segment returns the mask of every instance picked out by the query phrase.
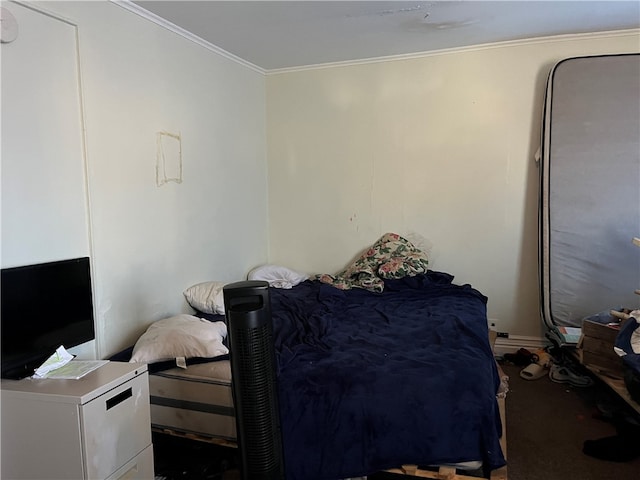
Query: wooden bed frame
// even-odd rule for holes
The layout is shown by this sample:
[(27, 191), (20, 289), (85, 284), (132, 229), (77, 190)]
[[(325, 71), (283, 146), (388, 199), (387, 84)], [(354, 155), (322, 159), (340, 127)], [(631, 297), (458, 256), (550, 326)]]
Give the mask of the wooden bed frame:
[[(397, 468), (385, 470), (386, 472), (414, 477), (415, 478), (424, 478), (446, 480), (477, 480), (484, 477), (471, 476), (466, 475), (464, 470), (459, 470), (452, 466), (442, 466), (431, 469), (418, 468), (418, 465), (411, 465), (407, 464)], [(232, 440), (228, 440), (194, 433), (188, 433), (166, 428), (156, 428), (152, 427), (152, 430), (158, 433), (171, 435), (231, 448), (238, 448), (237, 443)], [(506, 413), (506, 397), (508, 390), (507, 382), (508, 378), (497, 364), (500, 377), (504, 382), (501, 386), (501, 393), (498, 395), (497, 400), (502, 427), (502, 435), (500, 439), (500, 443), (505, 459), (507, 458)], [(507, 467), (506, 465), (490, 472), (489, 480), (507, 480)], [(494, 348), (497, 335), (495, 331), (490, 331), (489, 336), (490, 346)]]
[[(465, 475), (463, 470), (459, 474), (457, 468), (450, 466), (442, 466), (437, 469), (431, 470), (422, 469), (415, 465), (404, 465), (399, 468), (386, 470), (386, 472), (410, 476), (418, 478), (425, 478), (443, 480), (478, 480), (479, 477)], [(155, 432), (218, 445), (231, 448), (237, 448), (237, 443), (232, 441), (216, 438), (208, 437), (191, 433), (187, 433), (166, 429), (153, 429)], [(506, 418), (506, 406), (505, 397), (497, 398), (502, 425), (502, 436), (499, 442), (506, 460), (507, 457)], [(507, 467), (506, 465), (491, 472), (488, 480), (507, 480)]]

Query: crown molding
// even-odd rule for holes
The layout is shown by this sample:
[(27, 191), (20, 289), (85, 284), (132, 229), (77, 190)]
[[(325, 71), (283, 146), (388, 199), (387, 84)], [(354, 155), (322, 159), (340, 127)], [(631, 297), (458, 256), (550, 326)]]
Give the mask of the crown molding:
[(180, 27), (145, 9), (129, 0), (108, 0), (113, 4), (117, 5), (178, 35), (205, 48), (210, 51), (259, 73), (266, 74), (265, 70), (219, 47)]
[(517, 46), (540, 44), (544, 43), (572, 41), (583, 39), (608, 38), (632, 35), (640, 35), (640, 28), (633, 29), (573, 34), (556, 35), (475, 45), (412, 53), (326, 63), (273, 69), (264, 69), (229, 52), (174, 24), (134, 3), (130, 0), (108, 0), (111, 2), (215, 53), (263, 75), (273, 75), (321, 69), (417, 59), (435, 56)]
[(640, 29), (632, 29), (574, 34), (567, 34), (498, 42), (450, 48), (437, 50), (370, 58), (327, 63), (295, 67), (288, 67), (276, 69), (270, 69), (265, 71), (266, 75), (271, 75), (329, 68), (350, 66), (416, 59), (451, 54), (519, 46), (556, 42), (562, 42), (598, 38), (608, 38), (634, 35), (640, 35)]

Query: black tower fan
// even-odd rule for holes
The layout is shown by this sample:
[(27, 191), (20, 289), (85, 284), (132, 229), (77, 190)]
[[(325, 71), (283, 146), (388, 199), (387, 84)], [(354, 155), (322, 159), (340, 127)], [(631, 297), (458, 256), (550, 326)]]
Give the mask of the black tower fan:
[(261, 281), (245, 281), (225, 285), (223, 290), (230, 349), (230, 359), (232, 374), (232, 389), (234, 400), (238, 441), (241, 454), (243, 480), (272, 480), (284, 478), (284, 469), (276, 377), (276, 363), (273, 339), (273, 331), (268, 283)]

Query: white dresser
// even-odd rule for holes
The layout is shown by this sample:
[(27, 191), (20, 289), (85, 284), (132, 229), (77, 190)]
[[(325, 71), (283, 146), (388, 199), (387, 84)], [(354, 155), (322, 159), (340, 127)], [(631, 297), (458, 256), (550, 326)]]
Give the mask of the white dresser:
[(150, 421), (148, 376), (146, 364), (110, 362), (77, 380), (37, 379), (1, 380), (1, 478), (5, 480), (21, 479), (64, 480), (88, 479), (103, 480), (121, 480), (130, 479), (153, 480), (154, 476)]

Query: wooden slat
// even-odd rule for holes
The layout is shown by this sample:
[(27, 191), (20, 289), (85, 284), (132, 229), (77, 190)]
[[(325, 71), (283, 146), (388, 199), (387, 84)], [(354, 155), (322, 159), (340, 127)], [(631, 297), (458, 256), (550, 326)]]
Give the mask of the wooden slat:
[(193, 433), (182, 432), (169, 429), (165, 429), (152, 427), (152, 431), (160, 433), (177, 437), (185, 438), (198, 441), (217, 445), (232, 448), (237, 448), (237, 443), (230, 440), (223, 439), (219, 438), (210, 437)]
[(456, 472), (456, 468), (448, 466), (441, 466), (439, 469), (437, 478), (444, 480), (453, 480), (457, 477)]

